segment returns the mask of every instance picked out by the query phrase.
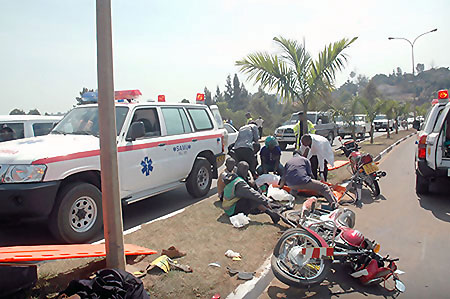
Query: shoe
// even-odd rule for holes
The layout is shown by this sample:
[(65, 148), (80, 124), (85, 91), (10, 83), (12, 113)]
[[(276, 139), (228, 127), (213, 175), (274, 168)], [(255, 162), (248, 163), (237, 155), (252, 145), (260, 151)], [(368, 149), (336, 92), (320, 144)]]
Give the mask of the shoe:
[(273, 223), (276, 224), (280, 221), (281, 218), (280, 215), (272, 210), (267, 209), (265, 212), (265, 213), (269, 215)]
[(161, 252), (161, 255), (165, 255), (169, 257), (170, 258), (175, 258), (182, 257), (186, 255), (186, 253), (182, 251), (179, 251), (176, 247), (172, 246), (167, 249), (163, 249)]

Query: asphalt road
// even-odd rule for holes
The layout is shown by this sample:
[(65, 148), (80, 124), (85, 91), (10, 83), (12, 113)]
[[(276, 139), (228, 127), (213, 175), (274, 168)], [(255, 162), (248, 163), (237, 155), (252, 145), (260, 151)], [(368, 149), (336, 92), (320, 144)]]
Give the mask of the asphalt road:
[[(436, 181), (431, 185), (431, 195), (419, 196), (415, 194), (414, 145), (415, 138), (410, 138), (398, 146), (384, 158), (379, 166), (388, 173), (387, 177), (380, 181), (381, 195), (378, 199), (372, 199), (369, 191), (363, 192), (363, 199), (364, 205), (360, 208), (352, 208), (357, 214), (355, 227), (367, 237), (378, 241), (381, 245), (381, 254), (400, 258), (398, 265), (400, 269), (407, 272), (400, 277), (406, 286), (406, 293), (400, 296), (406, 298), (449, 298), (450, 287), (449, 283), (450, 271), (449, 263), (450, 241), (449, 233), (450, 229), (450, 185), (448, 180)], [(274, 279), (270, 285), (259, 298), (326, 298), (337, 297), (341, 298), (380, 297), (389, 295), (379, 286), (363, 287), (357, 281), (346, 274), (347, 269), (339, 265), (334, 265), (335, 272), (331, 273), (326, 285), (313, 288), (308, 291), (292, 288)]]

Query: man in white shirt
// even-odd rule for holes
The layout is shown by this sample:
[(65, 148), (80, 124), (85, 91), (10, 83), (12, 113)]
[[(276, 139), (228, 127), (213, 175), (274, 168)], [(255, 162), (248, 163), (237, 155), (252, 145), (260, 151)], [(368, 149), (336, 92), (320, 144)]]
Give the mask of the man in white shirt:
[[(334, 153), (330, 144), (328, 140), (324, 137), (320, 135), (312, 134), (304, 134), (301, 139), (301, 144), (300, 151), (304, 157), (310, 160), (311, 164), (311, 168), (314, 179), (320, 179), (326, 182), (327, 178), (328, 169), (327, 165), (328, 163), (334, 166)], [(319, 170), (319, 176), (317, 176), (317, 170)]]
[(263, 125), (264, 121), (260, 115), (259, 118), (255, 120), (256, 126), (257, 124), (259, 134), (259, 138), (262, 138)]

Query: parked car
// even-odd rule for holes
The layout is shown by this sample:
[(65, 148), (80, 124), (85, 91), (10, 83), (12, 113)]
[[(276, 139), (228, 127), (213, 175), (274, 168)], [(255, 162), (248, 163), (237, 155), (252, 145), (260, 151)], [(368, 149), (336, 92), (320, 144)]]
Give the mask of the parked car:
[[(355, 126), (355, 134), (363, 138), (365, 137), (366, 133), (370, 131), (370, 125), (371, 124), (366, 121), (367, 116), (364, 114), (357, 114), (354, 116)], [(337, 134), (342, 138), (343, 138), (348, 135), (352, 136), (352, 130), (353, 122), (349, 124), (350, 123), (343, 122), (341, 116), (336, 123), (338, 127), (337, 130)]]
[(415, 157), (416, 179), (416, 192), (419, 194), (424, 194), (429, 192), (429, 183), (439, 177), (444, 177), (450, 179), (450, 104), (447, 90), (443, 90), (439, 92), (439, 102), (432, 105), (428, 112), (421, 130), (419, 131)]
[(235, 143), (236, 140), (238, 135), (238, 130), (232, 125), (228, 123), (224, 123), (224, 127), (226, 130), (228, 134), (226, 145), (225, 149), (228, 151), (228, 146)]
[(30, 115), (0, 115), (0, 130), (2, 130), (2, 133), (0, 133), (0, 142), (31, 137), (45, 135), (49, 133), (56, 123), (61, 120), (62, 116), (52, 116)]
[[(66, 242), (86, 242), (98, 235), (102, 226), (102, 203), (98, 127), (98, 104), (79, 105), (69, 112), (65, 116), (48, 135), (20, 140), (11, 141), (0, 144), (0, 218), (24, 219), (26, 218), (47, 217), (50, 230), (57, 239)], [(218, 176), (217, 169), (224, 163), (225, 133), (217, 124), (215, 114), (219, 113), (217, 107), (194, 104), (146, 103), (132, 103), (116, 103), (116, 115), (120, 197), (123, 204), (129, 204), (173, 189), (184, 184), (192, 197), (202, 197), (209, 192), (212, 180)]]
[(374, 120), (374, 125), (375, 131), (386, 130), (387, 132), (388, 128), (391, 132), (393, 130), (394, 126), (394, 120), (388, 120), (386, 115), (382, 115), (384, 114), (380, 115), (377, 115)]
[[(325, 137), (329, 140), (330, 144), (333, 144), (334, 139), (337, 134), (337, 127), (335, 123), (331, 121), (330, 113), (324, 112), (309, 111), (307, 114), (307, 119), (313, 123), (316, 129), (316, 133)], [(295, 144), (296, 140), (293, 128), (300, 119), (300, 112), (292, 114), (290, 119), (281, 126), (275, 130), (275, 135), (279, 144), (279, 145), (282, 150), (286, 149), (288, 144)]]

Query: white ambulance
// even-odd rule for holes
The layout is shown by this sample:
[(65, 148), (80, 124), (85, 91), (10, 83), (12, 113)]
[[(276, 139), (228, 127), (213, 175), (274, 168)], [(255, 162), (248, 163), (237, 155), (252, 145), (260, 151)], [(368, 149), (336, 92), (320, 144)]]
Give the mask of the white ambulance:
[[(48, 135), (0, 143), (0, 217), (26, 218), (47, 217), (51, 232), (61, 241), (72, 243), (86, 242), (98, 235), (102, 227), (102, 210), (100, 172), (98, 114), (98, 104), (87, 104), (78, 106), (68, 112), (65, 116)], [(116, 104), (116, 117), (120, 194), (123, 204), (129, 204), (173, 189), (185, 183), (188, 193), (195, 197), (205, 196), (210, 189), (212, 178), (217, 178), (217, 168), (223, 164), (226, 135), (218, 108), (198, 104), (142, 103), (124, 101)]]

